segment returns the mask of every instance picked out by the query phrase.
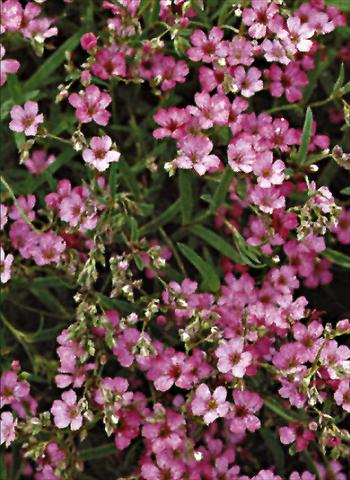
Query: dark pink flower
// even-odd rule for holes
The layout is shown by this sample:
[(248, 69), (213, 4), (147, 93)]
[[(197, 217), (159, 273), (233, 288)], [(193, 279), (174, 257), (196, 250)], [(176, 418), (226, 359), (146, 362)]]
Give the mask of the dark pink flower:
[(96, 85), (89, 85), (86, 89), (78, 94), (74, 93), (69, 96), (69, 102), (76, 110), (76, 116), (79, 121), (83, 123), (88, 123), (94, 120), (98, 125), (105, 126), (107, 125), (111, 114), (105, 108), (110, 104), (112, 100), (109, 94), (100, 90)]

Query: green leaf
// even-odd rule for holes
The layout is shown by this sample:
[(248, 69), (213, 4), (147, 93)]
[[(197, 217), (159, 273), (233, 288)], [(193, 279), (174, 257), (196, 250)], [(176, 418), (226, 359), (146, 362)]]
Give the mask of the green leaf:
[(306, 159), (311, 137), (311, 133), (313, 117), (312, 111), (310, 107), (307, 108), (307, 109), (303, 127), (301, 142), (301, 143), (297, 156), (296, 160), (298, 164), (302, 164), (304, 163)]
[(66, 51), (70, 52), (74, 50), (79, 43), (81, 36), (85, 29), (80, 29), (72, 36), (63, 43), (45, 62), (41, 64), (34, 74), (25, 82), (24, 87), (25, 90), (28, 91), (38, 88), (43, 84), (47, 82), (47, 79), (51, 77), (54, 72), (64, 63), (65, 59), (65, 55)]
[(212, 199), (211, 210), (215, 211), (223, 204), (227, 194), (230, 185), (234, 176), (234, 173), (230, 166), (227, 166), (224, 171), (220, 182), (215, 191)]
[(110, 444), (105, 444), (80, 450), (80, 458), (85, 461), (94, 460), (108, 456), (116, 453), (117, 452), (116, 447), (114, 443), (108, 443)]
[(130, 220), (130, 225), (131, 233), (130, 238), (131, 242), (135, 242), (139, 239), (139, 235), (138, 226), (135, 218), (134, 217), (130, 217), (129, 222)]
[(181, 208), (181, 200), (179, 199), (169, 207), (156, 218), (147, 224), (143, 226), (140, 230), (140, 237), (151, 233), (155, 231), (160, 227), (168, 223), (180, 212)]
[(268, 428), (262, 427), (259, 432), (263, 439), (274, 460), (274, 464), (279, 475), (284, 475), (285, 467), (285, 458), (283, 449), (280, 442), (279, 437), (277, 433)]
[(127, 314), (131, 312), (137, 312), (141, 309), (140, 308), (136, 303), (133, 303), (133, 304), (123, 300), (119, 300), (114, 298), (111, 298), (101, 293), (97, 292), (95, 292), (95, 294), (99, 303), (103, 308), (108, 309), (116, 309), (122, 312), (123, 313)]
[(344, 254), (335, 250), (328, 248), (322, 252), (321, 255), (332, 263), (347, 269), (350, 269), (350, 256)]
[(120, 174), (121, 172), (122, 178), (128, 188), (133, 194), (136, 197), (138, 197), (140, 192), (139, 191), (139, 187), (134, 174), (127, 162), (123, 159), (121, 159), (118, 163)]
[(211, 291), (215, 292), (219, 290), (220, 286), (220, 280), (216, 272), (213, 267), (200, 257), (196, 252), (186, 245), (181, 243), (177, 243), (178, 246), (181, 252), (187, 259), (198, 271), (201, 275), (203, 279), (203, 288), (207, 288)]
[(191, 171), (183, 169), (179, 171), (179, 185), (181, 205), (182, 219), (182, 225), (188, 225), (191, 220), (193, 205), (192, 192), (192, 180), (193, 176)]
[(200, 238), (211, 246), (221, 254), (229, 258), (235, 262), (235, 263), (244, 264), (244, 262), (241, 257), (233, 248), (228, 242), (221, 237), (215, 233), (204, 227), (199, 225), (196, 225), (191, 228), (191, 233), (192, 233)]
[(110, 168), (109, 177), (109, 182), (110, 192), (112, 200), (116, 199), (115, 198), (117, 186), (117, 163), (115, 162), (113, 162)]
[(341, 88), (340, 92), (342, 96), (347, 94), (350, 93), (350, 81), (348, 82)]
[(344, 64), (342, 63), (340, 67), (340, 69), (338, 77), (334, 85), (332, 92), (333, 94), (337, 92), (343, 86), (345, 75)]
[(350, 4), (349, 0), (325, 0), (325, 3), (330, 6), (337, 8), (343, 11), (350, 11)]
[(343, 188), (345, 189), (340, 190), (340, 193), (344, 195), (350, 195), (350, 186), (348, 187)]

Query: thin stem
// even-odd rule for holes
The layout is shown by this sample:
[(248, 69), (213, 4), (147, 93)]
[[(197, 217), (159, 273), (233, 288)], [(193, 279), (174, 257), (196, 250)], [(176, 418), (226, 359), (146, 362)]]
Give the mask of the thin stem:
[(5, 179), (1, 176), (0, 179), (2, 184), (3, 184), (13, 200), (15, 205), (17, 208), (20, 215), (25, 222), (26, 224), (30, 225), (33, 230), (39, 233), (41, 232), (35, 228), (37, 227), (34, 226), (24, 210), (23, 210), (16, 197), (12, 189)]
[(40, 135), (40, 137), (45, 138), (50, 138), (54, 140), (56, 140), (69, 145), (72, 146), (72, 142), (71, 141), (60, 137), (50, 133), (46, 133), (48, 134)]
[(176, 261), (182, 273), (187, 277), (187, 273), (183, 263), (172, 241), (166, 233), (162, 227), (159, 227), (159, 230), (163, 238), (173, 253)]

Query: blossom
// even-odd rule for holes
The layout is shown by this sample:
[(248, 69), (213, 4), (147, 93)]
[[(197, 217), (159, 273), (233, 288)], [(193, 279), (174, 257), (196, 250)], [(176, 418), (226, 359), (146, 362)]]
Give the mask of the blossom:
[(180, 151), (178, 157), (174, 160), (174, 164), (179, 168), (189, 169), (193, 168), (199, 175), (203, 175), (208, 170), (212, 168), (217, 168), (221, 162), (217, 156), (209, 153), (212, 151), (213, 145), (209, 138), (200, 136), (197, 137), (189, 135), (180, 143)]
[(152, 72), (155, 78), (160, 81), (161, 85), (161, 90), (167, 91), (175, 87), (176, 83), (184, 83), (186, 79), (187, 74), (189, 73), (189, 69), (185, 61), (181, 60), (176, 62), (172, 56), (166, 56), (159, 54), (154, 57), (153, 61), (154, 65), (153, 64)]
[(251, 37), (258, 39), (262, 38), (266, 35), (268, 27), (272, 25), (272, 20), (278, 11), (278, 7), (276, 3), (272, 2), (269, 4), (268, 0), (252, 0), (251, 4), (253, 8), (244, 8), (242, 16), (242, 20), (245, 25), (249, 26), (248, 32)]
[(61, 396), (62, 400), (54, 400), (51, 411), (54, 417), (54, 422), (57, 427), (61, 429), (70, 426), (71, 431), (79, 430), (81, 427), (83, 422), (83, 418), (80, 412), (80, 408), (77, 404), (77, 396), (73, 389), (63, 392)]
[(75, 115), (78, 120), (83, 123), (88, 123), (94, 120), (98, 125), (105, 126), (107, 125), (111, 114), (105, 109), (112, 102), (111, 96), (107, 93), (102, 91), (95, 85), (89, 85), (86, 89), (78, 94), (76, 93), (71, 94), (68, 99), (70, 104), (76, 109)]
[(109, 166), (111, 162), (119, 162), (120, 154), (117, 150), (111, 149), (112, 145), (112, 139), (106, 135), (101, 137), (93, 137), (90, 141), (90, 148), (84, 150), (82, 155), (85, 162), (92, 165), (99, 171), (105, 171)]
[(38, 114), (38, 103), (33, 101), (27, 100), (22, 108), (20, 105), (14, 105), (11, 110), (11, 121), (9, 127), (12, 131), (19, 132), (24, 132), (28, 136), (35, 136), (37, 133), (39, 125), (44, 122), (44, 118), (43, 114)]
[(3, 59), (5, 55), (6, 51), (2, 44), (0, 44), (0, 87), (1, 87), (6, 83), (7, 79), (7, 74), (9, 73), (13, 74), (17, 72), (20, 66), (20, 64), (17, 60), (13, 59)]
[(16, 436), (17, 419), (14, 419), (12, 413), (7, 411), (1, 412), (1, 419), (0, 426), (1, 430), (0, 439), (0, 445), (4, 443), (8, 447), (14, 440)]
[(245, 374), (247, 367), (252, 363), (252, 357), (251, 353), (244, 351), (244, 343), (243, 339), (239, 338), (235, 338), (228, 341), (224, 341), (220, 344), (215, 353), (218, 359), (218, 363), (217, 365), (219, 372), (226, 373), (230, 372), (234, 377), (243, 378)]
[(153, 117), (154, 121), (160, 125), (160, 128), (157, 128), (153, 133), (154, 138), (161, 139), (169, 136), (174, 139), (179, 139), (184, 137), (185, 133), (185, 127), (189, 122), (191, 118), (189, 112), (185, 109), (180, 109), (175, 107), (171, 107), (168, 109), (162, 109), (161, 107)]
[(14, 259), (14, 255), (10, 254), (5, 255), (5, 253), (2, 247), (0, 245), (0, 275), (1, 283), (5, 283), (11, 278), (11, 274), (12, 266)]
[(111, 47), (107, 47), (101, 48), (97, 51), (96, 55), (95, 60), (91, 68), (93, 74), (100, 78), (104, 80), (108, 80), (114, 76), (126, 77), (126, 71), (125, 54), (117, 50), (115, 43)]
[(255, 393), (247, 391), (233, 390), (233, 396), (234, 404), (228, 417), (230, 430), (235, 433), (243, 433), (246, 429), (251, 432), (253, 432), (260, 428), (261, 424), (259, 418), (253, 414), (262, 408), (263, 401), (259, 395)]
[(62, 254), (65, 250), (66, 246), (65, 242), (61, 237), (50, 231), (48, 232), (42, 233), (38, 236), (37, 243), (32, 254), (35, 262), (38, 266), (46, 265), (52, 263), (57, 263), (60, 259)]
[(350, 382), (347, 380), (342, 380), (339, 384), (337, 389), (334, 394), (334, 398), (337, 404), (337, 405), (342, 406), (342, 408), (346, 411), (350, 413)]
[(45, 150), (36, 150), (23, 162), (31, 174), (38, 175), (45, 171), (56, 159), (56, 156), (53, 154), (48, 155)]
[(198, 61), (202, 60), (204, 62), (209, 63), (213, 61), (218, 57), (222, 57), (226, 55), (227, 51), (226, 45), (222, 41), (224, 35), (222, 30), (218, 27), (214, 27), (210, 30), (208, 38), (202, 30), (196, 29), (192, 34), (190, 38), (193, 47), (189, 48), (187, 54), (190, 59), (194, 61)]
[(268, 151), (267, 152), (263, 152), (257, 157), (257, 161), (254, 165), (253, 170), (257, 178), (258, 185), (262, 188), (269, 188), (273, 185), (279, 185), (283, 183), (284, 177), (284, 172), (285, 166), (282, 160), (277, 160), (273, 162), (273, 156), (272, 152)]
[(8, 221), (8, 215), (7, 217), (8, 209), (5, 205), (1, 204), (0, 205), (0, 228), (1, 230), (4, 228)]
[(24, 381), (19, 381), (18, 378), (17, 372), (13, 370), (4, 371), (1, 376), (1, 391), (0, 404), (2, 409), (5, 405), (9, 405), (13, 406), (14, 403), (18, 403), (28, 396), (29, 392), (29, 386), (28, 382)]
[(279, 431), (281, 443), (287, 445), (295, 442), (296, 449), (297, 453), (306, 449), (310, 441), (315, 440), (315, 435), (307, 429), (300, 424), (296, 423), (292, 423), (287, 426), (279, 428)]
[(234, 81), (237, 88), (241, 93), (245, 97), (251, 97), (257, 92), (263, 89), (263, 83), (261, 79), (261, 71), (255, 67), (251, 67), (246, 72), (243, 66), (238, 66), (235, 70), (233, 76)]
[(346, 245), (350, 244), (350, 209), (348, 209), (342, 208), (342, 210), (338, 218), (337, 224), (336, 225), (332, 230), (336, 235), (339, 242), (345, 245)]
[(220, 126), (224, 126), (227, 123), (229, 115), (230, 103), (227, 97), (222, 94), (218, 94), (211, 96), (207, 92), (195, 93), (195, 102), (197, 106), (188, 106), (187, 111), (198, 118), (200, 128), (205, 129), (211, 128), (215, 124)]
[(229, 402), (226, 401), (227, 392), (225, 387), (220, 386), (216, 388), (212, 394), (206, 384), (201, 384), (196, 389), (194, 398), (191, 403), (191, 409), (193, 414), (199, 416), (203, 416), (204, 422), (208, 425), (218, 418), (226, 415), (229, 409)]
[(85, 50), (89, 52), (89, 51), (93, 51), (97, 46), (97, 37), (91, 32), (87, 32), (81, 36), (80, 41), (81, 47)]
[(302, 97), (302, 88), (308, 84), (307, 74), (302, 70), (296, 62), (291, 62), (286, 66), (284, 70), (274, 63), (270, 68), (268, 75), (270, 79), (270, 85), (269, 87), (271, 95), (275, 97), (280, 97), (284, 92), (289, 103), (293, 103), (300, 100)]

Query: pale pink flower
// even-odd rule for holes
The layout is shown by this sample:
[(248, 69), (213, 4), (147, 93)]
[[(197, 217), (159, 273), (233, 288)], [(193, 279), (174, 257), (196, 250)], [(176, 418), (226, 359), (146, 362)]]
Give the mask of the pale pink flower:
[(112, 162), (118, 162), (120, 157), (120, 153), (112, 148), (112, 139), (106, 135), (101, 137), (93, 137), (90, 141), (90, 148), (84, 150), (82, 154), (84, 160), (87, 163), (94, 166), (98, 171), (102, 172), (106, 170)]
[(227, 392), (224, 386), (217, 387), (213, 393), (210, 392), (209, 387), (205, 384), (201, 384), (196, 389), (194, 398), (191, 403), (191, 409), (193, 414), (199, 416), (203, 416), (204, 423), (208, 425), (220, 417), (225, 417), (229, 409), (229, 402), (226, 401)]
[(252, 363), (252, 357), (251, 353), (244, 351), (244, 343), (243, 339), (239, 338), (235, 338), (228, 341), (223, 341), (216, 350), (215, 353), (218, 359), (217, 367), (220, 372), (225, 373), (231, 373), (234, 377), (243, 378), (246, 372), (247, 367)]
[(4, 442), (7, 448), (14, 440), (16, 436), (17, 419), (14, 419), (11, 412), (6, 411), (1, 413), (1, 419), (0, 426), (1, 430), (0, 437), (0, 444), (1, 446)]
[(153, 117), (154, 121), (160, 125), (160, 127), (153, 131), (153, 136), (158, 140), (166, 137), (170, 137), (174, 139), (179, 139), (184, 137), (185, 133), (185, 129), (186, 125), (190, 122), (191, 118), (190, 114), (186, 109), (182, 108), (171, 107), (167, 109), (160, 108), (157, 112)]
[(241, 171), (245, 173), (250, 173), (253, 169), (253, 164), (255, 160), (256, 156), (256, 152), (252, 148), (250, 142), (243, 138), (241, 138), (236, 141), (228, 145), (228, 162), (233, 171), (237, 172)]
[(195, 102), (197, 106), (193, 106), (191, 105), (187, 107), (187, 111), (198, 118), (200, 128), (205, 129), (211, 128), (215, 124), (220, 126), (224, 126), (227, 123), (229, 115), (230, 105), (229, 99), (223, 94), (216, 94), (211, 97), (207, 92), (195, 93)]
[(252, 8), (244, 8), (242, 16), (242, 20), (245, 25), (249, 26), (248, 32), (251, 37), (258, 39), (265, 37), (267, 32), (267, 28), (271, 25), (271, 21), (278, 12), (278, 7), (276, 3), (272, 2), (269, 4), (268, 0), (252, 0)]
[(261, 71), (255, 67), (251, 67), (246, 72), (243, 66), (238, 66), (235, 70), (233, 76), (234, 81), (238, 89), (244, 97), (251, 97), (257, 92), (263, 89), (263, 82), (261, 79)]
[(62, 393), (61, 400), (55, 400), (52, 405), (51, 412), (54, 417), (54, 422), (57, 427), (61, 429), (70, 426), (71, 430), (74, 431), (78, 430), (82, 427), (83, 419), (80, 409), (77, 403), (77, 397), (75, 392), (71, 389)]
[(227, 61), (230, 66), (235, 66), (239, 64), (249, 66), (254, 62), (253, 51), (253, 47), (250, 41), (244, 37), (236, 35), (233, 39), (228, 45), (228, 50)]
[(281, 443), (285, 445), (291, 444), (291, 443), (295, 442), (296, 449), (297, 453), (306, 449), (310, 441), (315, 440), (315, 435), (307, 429), (301, 424), (296, 423), (292, 423), (287, 426), (279, 428), (279, 431)]
[(260, 210), (266, 213), (272, 214), (274, 210), (284, 208), (285, 204), (285, 198), (277, 187), (266, 188), (262, 188), (258, 185), (253, 188), (250, 196), (253, 203), (259, 206)]
[(293, 471), (295, 472), (292, 472), (289, 478), (289, 480), (315, 480), (316, 476), (307, 471), (305, 471), (301, 474), (297, 473), (299, 472)]
[(230, 430), (235, 433), (243, 433), (247, 430), (253, 432), (259, 429), (261, 425), (259, 418), (254, 414), (259, 410), (260, 410), (263, 404), (263, 400), (258, 394), (248, 391), (233, 390), (233, 396), (234, 404), (228, 417)]
[(14, 105), (11, 110), (11, 117), (12, 121), (10, 122), (9, 127), (12, 131), (19, 132), (24, 132), (28, 136), (35, 136), (37, 133), (39, 125), (44, 122), (44, 118), (43, 114), (38, 114), (38, 103), (29, 100), (25, 102), (24, 107), (22, 107), (19, 105)]
[(5, 253), (2, 247), (0, 247), (0, 275), (1, 283), (5, 283), (8, 282), (11, 277), (12, 266), (14, 259), (14, 255), (10, 254), (5, 255)]
[(282, 39), (286, 38), (291, 41), (297, 50), (301, 52), (308, 52), (312, 46), (312, 41), (309, 39), (314, 35), (315, 29), (308, 24), (302, 24), (299, 17), (288, 17), (287, 22), (288, 31), (284, 30), (278, 33), (278, 36)]
[(6, 205), (0, 204), (0, 229), (2, 230), (8, 221), (8, 217), (7, 215), (8, 213), (8, 209)]
[(6, 82), (7, 78), (7, 74), (11, 73), (12, 74), (16, 73), (18, 70), (20, 66), (20, 64), (17, 60), (13, 59), (2, 59), (5, 55), (6, 51), (2, 44), (0, 44), (0, 87), (4, 85)]
[(75, 115), (78, 120), (83, 123), (88, 123), (94, 120), (98, 125), (105, 126), (107, 125), (111, 114), (105, 109), (112, 102), (111, 96), (107, 93), (102, 91), (95, 85), (89, 85), (86, 89), (78, 94), (76, 93), (71, 94), (68, 99), (70, 104), (76, 109)]
[(285, 166), (282, 160), (277, 160), (273, 162), (273, 154), (269, 151), (261, 152), (256, 158), (253, 168), (255, 175), (257, 175), (257, 179), (258, 185), (262, 188), (269, 188), (273, 185), (279, 185), (283, 183), (284, 177), (284, 172)]
[(49, 232), (41, 233), (38, 237), (37, 241), (37, 245), (32, 253), (33, 258), (37, 265), (41, 266), (53, 263), (57, 263), (60, 259), (63, 252), (65, 251), (66, 245), (65, 241), (61, 237), (50, 231)]
[(337, 404), (337, 405), (342, 406), (342, 408), (346, 411), (350, 413), (350, 384), (349, 380), (342, 380), (339, 384), (337, 389), (334, 394), (334, 398)]
[(208, 38), (202, 30), (196, 29), (192, 34), (190, 38), (193, 47), (189, 48), (187, 54), (190, 59), (194, 61), (202, 61), (207, 63), (211, 63), (217, 58), (226, 56), (227, 52), (227, 48), (225, 42), (222, 41), (224, 33), (219, 27), (214, 27), (210, 30)]
[(48, 155), (45, 150), (36, 150), (23, 162), (31, 174), (36, 175), (40, 175), (44, 171), (56, 160), (56, 156), (53, 154)]
[(22, 6), (18, 0), (7, 0), (1, 4), (1, 22), (0, 33), (4, 33), (7, 30), (11, 32), (17, 31), (20, 29), (22, 20), (23, 10)]
[(264, 52), (265, 59), (269, 62), (278, 62), (286, 65), (290, 63), (291, 59), (288, 51), (287, 52), (285, 43), (278, 39), (269, 40), (271, 39), (266, 39), (262, 42), (261, 47)]
[(217, 156), (209, 153), (212, 151), (213, 145), (209, 138), (201, 136), (194, 136), (188, 135), (180, 144), (181, 148), (178, 157), (174, 160), (174, 164), (179, 168), (189, 169), (193, 168), (199, 175), (203, 175), (207, 171), (212, 168), (216, 168), (220, 165), (220, 160)]

